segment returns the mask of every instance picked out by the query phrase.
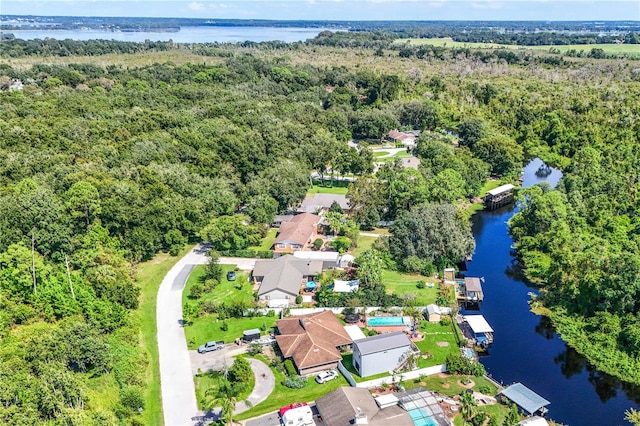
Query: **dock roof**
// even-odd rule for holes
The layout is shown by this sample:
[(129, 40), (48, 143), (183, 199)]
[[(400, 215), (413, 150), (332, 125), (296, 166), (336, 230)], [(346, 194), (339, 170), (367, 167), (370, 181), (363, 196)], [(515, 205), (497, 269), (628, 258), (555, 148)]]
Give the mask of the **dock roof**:
[(479, 278), (471, 277), (465, 277), (464, 279), (465, 287), (467, 291), (482, 292), (482, 287)]
[(514, 185), (510, 184), (505, 184), (491, 190), (487, 191), (487, 194), (493, 196), (499, 195), (499, 194), (513, 190), (515, 188)]
[(481, 333), (494, 332), (494, 331), (482, 315), (466, 315), (462, 317), (468, 323), (470, 327), (475, 334)]
[(515, 383), (502, 391), (501, 394), (508, 398), (525, 411), (531, 415), (547, 405), (551, 403), (519, 382)]

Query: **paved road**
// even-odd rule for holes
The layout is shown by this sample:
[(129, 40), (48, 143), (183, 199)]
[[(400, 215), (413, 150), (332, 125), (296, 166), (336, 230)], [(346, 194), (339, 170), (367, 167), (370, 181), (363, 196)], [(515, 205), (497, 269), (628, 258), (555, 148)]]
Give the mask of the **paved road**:
[(159, 355), (164, 422), (166, 426), (186, 426), (194, 424), (193, 417), (198, 414), (193, 378), (191, 372), (191, 364), (184, 331), (182, 325), (182, 292), (188, 276), (194, 265), (206, 263), (205, 250), (198, 246), (177, 262), (164, 278), (160, 286), (157, 297), (157, 336)]

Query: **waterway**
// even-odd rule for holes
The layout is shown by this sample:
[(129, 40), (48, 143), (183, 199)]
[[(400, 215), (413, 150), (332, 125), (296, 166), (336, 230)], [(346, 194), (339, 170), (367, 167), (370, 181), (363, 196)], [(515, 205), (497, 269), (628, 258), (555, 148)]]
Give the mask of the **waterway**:
[[(624, 412), (631, 407), (640, 408), (640, 388), (624, 384), (612, 377), (596, 370), (583, 358), (562, 341), (546, 318), (530, 313), (528, 303), (530, 292), (536, 293), (536, 289), (525, 284), (514, 260), (511, 247), (513, 242), (507, 232), (507, 220), (516, 212), (513, 205), (491, 212), (481, 212), (473, 216), (473, 231), (476, 241), (476, 250), (466, 272), (467, 276), (484, 277), (483, 287), (485, 298), (480, 310), (495, 331), (493, 344), (488, 351), (490, 355), (480, 358), (490, 376), (506, 385), (519, 381), (551, 402), (548, 417), (569, 426), (608, 426), (629, 425), (624, 419)], [(554, 187), (563, 174), (555, 168), (547, 178), (538, 177), (535, 173), (543, 162), (536, 158), (525, 168), (523, 186), (531, 186), (546, 179)]]
[(12, 33), (18, 38), (26, 40), (52, 38), (60, 40), (68, 39), (79, 40), (101, 39), (133, 42), (156, 41), (172, 41), (178, 43), (239, 42), (249, 41), (258, 42), (277, 40), (289, 42), (303, 41), (317, 36), (324, 29), (320, 28), (288, 28), (266, 27), (230, 27), (195, 26), (191, 27), (181, 27), (177, 32), (137, 32), (94, 30), (90, 29), (82, 30), (16, 30), (4, 31), (8, 33)]

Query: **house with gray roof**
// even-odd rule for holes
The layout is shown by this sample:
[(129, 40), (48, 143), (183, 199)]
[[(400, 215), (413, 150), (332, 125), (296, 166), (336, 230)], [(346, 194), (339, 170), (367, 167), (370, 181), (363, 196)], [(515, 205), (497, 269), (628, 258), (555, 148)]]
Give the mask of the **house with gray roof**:
[(397, 400), (393, 403), (381, 404), (372, 396), (368, 389), (355, 387), (341, 387), (315, 400), (316, 406), (325, 426), (333, 426), (363, 425), (378, 426), (414, 426), (414, 422), (408, 412), (399, 407)]
[(282, 307), (294, 302), (296, 297), (300, 292), (301, 285), (309, 281), (322, 272), (323, 261), (317, 260), (313, 260), (299, 259), (290, 255), (286, 255), (272, 260), (260, 260), (256, 261), (252, 276), (255, 283), (259, 284), (258, 295), (259, 300), (267, 303), (269, 307)]
[(338, 203), (344, 212), (348, 212), (350, 209), (349, 200), (346, 195), (338, 194), (323, 194), (317, 193), (304, 199), (300, 208), (299, 211), (309, 213), (316, 213), (323, 210), (327, 210), (330, 208), (334, 201)]
[(419, 349), (415, 346), (403, 331), (397, 331), (399, 332), (385, 333), (363, 339), (360, 339), (353, 342), (353, 354), (352, 358), (353, 366), (361, 377), (366, 377), (385, 372), (395, 371), (402, 368), (411, 355), (420, 353)]

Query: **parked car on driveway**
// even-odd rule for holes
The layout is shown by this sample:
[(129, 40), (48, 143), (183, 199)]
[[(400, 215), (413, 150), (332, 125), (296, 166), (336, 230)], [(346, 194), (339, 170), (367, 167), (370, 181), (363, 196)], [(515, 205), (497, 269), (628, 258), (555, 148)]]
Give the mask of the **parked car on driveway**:
[(327, 371), (323, 371), (321, 372), (317, 375), (315, 380), (320, 384), (322, 384), (334, 379), (338, 378), (338, 374), (337, 371), (333, 370), (329, 370)]
[(202, 345), (198, 348), (198, 352), (200, 353), (204, 353), (222, 349), (224, 348), (224, 341), (211, 341)]
[(227, 274), (227, 280), (230, 281), (234, 281), (236, 279), (236, 275), (235, 271), (228, 271)]

